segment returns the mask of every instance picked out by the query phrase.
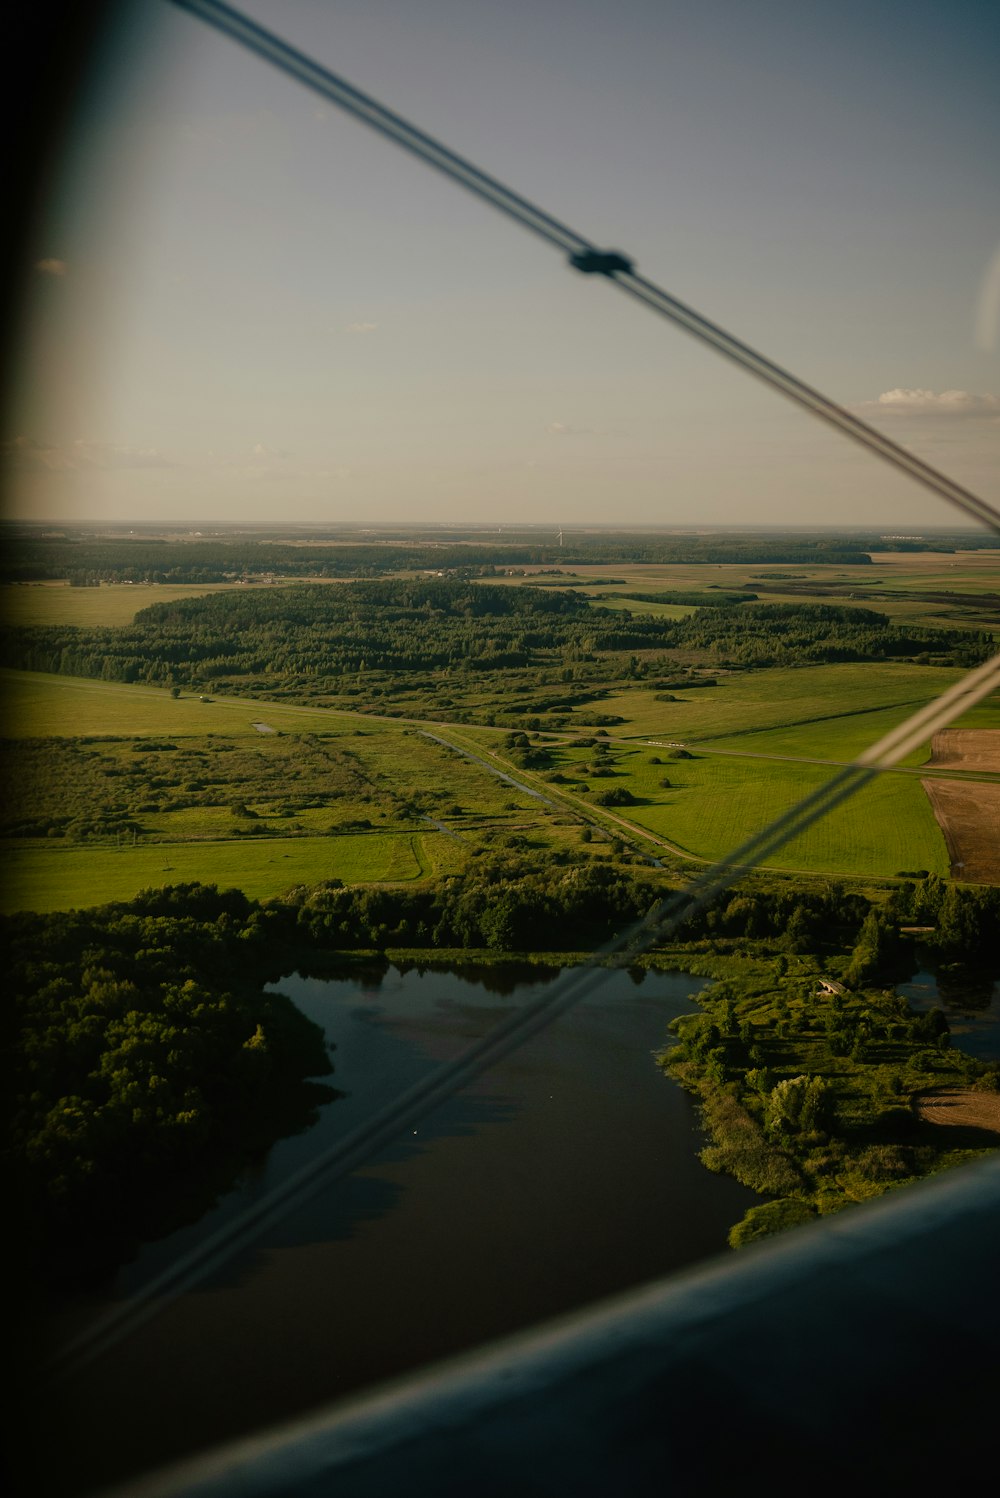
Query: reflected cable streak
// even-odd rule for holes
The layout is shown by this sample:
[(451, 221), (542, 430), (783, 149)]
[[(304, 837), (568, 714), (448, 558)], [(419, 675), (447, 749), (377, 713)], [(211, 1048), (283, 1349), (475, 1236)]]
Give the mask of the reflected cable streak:
[(284, 1219), (343, 1176), (349, 1174), (600, 986), (607, 968), (627, 967), (652, 945), (667, 939), (746, 873), (834, 809), (956, 717), (1000, 687), (1000, 658), (997, 654), (867, 749), (859, 758), (681, 890), (670, 895), (639, 922), (585, 963), (559, 977), (547, 993), (528, 1002), (451, 1062), (438, 1067), (377, 1114), (287, 1177), (258, 1203), (183, 1256), (119, 1308), (93, 1324), (58, 1352), (52, 1363), (52, 1376), (59, 1381), (79, 1372)]
[(1000, 533), (1000, 513), (994, 507), (728, 332), (635, 272), (630, 258), (619, 253), (604, 251), (431, 136), (239, 12), (218, 0), (169, 0), (172, 4), (192, 13), (424, 161), (569, 256), (576, 269), (610, 279), (633, 298), (668, 319), (764, 383), (990, 529)]

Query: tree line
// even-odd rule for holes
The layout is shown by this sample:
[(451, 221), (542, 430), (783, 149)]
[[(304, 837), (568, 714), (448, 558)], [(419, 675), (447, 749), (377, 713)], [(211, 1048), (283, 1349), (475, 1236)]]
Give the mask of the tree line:
[(573, 678), (572, 662), (588, 662), (590, 676), (605, 678), (624, 675), (647, 677), (654, 651), (666, 665), (666, 652), (696, 653), (711, 662), (738, 669), (836, 662), (919, 658), (957, 665), (972, 665), (987, 657), (993, 639), (989, 634), (890, 624), (886, 616), (870, 610), (823, 605), (745, 603), (739, 607), (701, 608), (688, 618), (673, 620), (600, 608), (572, 590), (510, 587), (443, 579), (348, 583), (335, 588), (303, 585), (265, 592), (241, 591), (151, 605), (123, 627), (25, 627), (8, 631), (3, 645), (3, 663), (16, 668), (116, 680), (205, 687), (237, 682), (287, 695), (337, 690), (360, 679), (390, 695), (396, 682), (453, 673), (492, 674), (559, 665)]
[[(208, 1205), (252, 1155), (283, 1133), (303, 1128), (333, 1092), (314, 1080), (331, 1072), (321, 1032), (286, 999), (262, 986), (295, 966), (317, 970), (351, 952), (475, 950), (503, 953), (590, 951), (646, 914), (664, 895), (663, 883), (626, 865), (574, 862), (563, 852), (527, 863), (510, 853), (479, 855), (467, 873), (416, 889), (346, 888), (333, 881), (264, 902), (199, 884), (143, 892), (134, 900), (90, 910), (14, 916), (0, 921), (0, 945), (11, 996), (2, 1013), (2, 1045), (8, 1198), (25, 1226), (31, 1255), (58, 1277), (85, 1276), (119, 1262), (136, 1240)], [(675, 939), (691, 944), (749, 940), (778, 953), (851, 951), (849, 981), (890, 982), (914, 970), (914, 937), (899, 930), (906, 923), (933, 926), (918, 939), (943, 961), (988, 968), (1000, 950), (1000, 890), (963, 888), (932, 878), (902, 885), (882, 905), (839, 886), (743, 887), (692, 919)], [(728, 1043), (712, 1035), (710, 1022), (687, 1036), (694, 1046), (723, 1047), (721, 1065), (734, 1064)], [(831, 1044), (857, 1044), (846, 1018)]]
[(529, 534), (484, 542), (480, 536), (457, 532), (449, 536), (436, 532), (421, 541), (321, 541), (306, 547), (289, 544), (285, 537), (251, 539), (244, 536), (190, 540), (143, 536), (132, 538), (94, 538), (83, 532), (62, 537), (13, 535), (7, 538), (0, 582), (15, 582), (63, 579), (83, 585), (117, 582), (167, 583), (208, 583), (277, 574), (288, 577), (374, 577), (411, 569), (493, 568), (626, 562), (707, 564), (748, 563), (871, 565), (867, 547), (846, 537), (675, 536), (594, 534), (566, 537), (564, 546)]

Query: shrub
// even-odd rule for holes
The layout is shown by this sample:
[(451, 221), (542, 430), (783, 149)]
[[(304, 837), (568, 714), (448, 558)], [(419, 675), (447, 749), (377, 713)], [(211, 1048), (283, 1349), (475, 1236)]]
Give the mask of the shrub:
[(727, 1239), (731, 1248), (740, 1248), (756, 1240), (782, 1232), (789, 1228), (805, 1224), (815, 1217), (814, 1209), (805, 1202), (796, 1198), (785, 1197), (750, 1208), (742, 1220), (731, 1229)]
[(635, 797), (625, 787), (613, 787), (598, 793), (595, 797), (596, 804), (603, 806), (626, 806), (635, 804)]

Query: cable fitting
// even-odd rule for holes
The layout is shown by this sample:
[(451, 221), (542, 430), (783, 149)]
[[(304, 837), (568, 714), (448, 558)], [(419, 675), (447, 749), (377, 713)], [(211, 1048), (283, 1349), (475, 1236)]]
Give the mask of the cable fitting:
[(621, 252), (609, 251), (586, 250), (572, 254), (569, 258), (570, 264), (576, 269), (585, 274), (601, 274), (611, 276), (617, 273), (632, 274), (634, 270), (633, 262)]

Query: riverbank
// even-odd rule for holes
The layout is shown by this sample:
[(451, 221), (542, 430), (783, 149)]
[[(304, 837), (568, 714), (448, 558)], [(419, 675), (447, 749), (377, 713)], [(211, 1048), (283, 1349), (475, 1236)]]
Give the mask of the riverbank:
[[(318, 1402), (350, 1395), (383, 1380), (726, 1252), (726, 1233), (754, 1199), (736, 1180), (704, 1171), (697, 1154), (705, 1142), (692, 1099), (660, 1074), (652, 1059), (675, 1015), (695, 1013), (701, 982), (682, 974), (607, 971), (578, 1004), (351, 1174), (300, 1206), (65, 1386), (59, 1426), (74, 1462), (61, 1498), (116, 1480), (129, 1471), (292, 1417)], [(314, 1129), (277, 1142), (243, 1187), (183, 1237), (151, 1246), (126, 1277), (139, 1290), (159, 1265), (191, 1253), (321, 1154), (536, 998), (557, 977), (554, 970), (511, 963), (448, 971), (426, 962), (422, 972), (376, 961), (327, 978), (287, 972), (272, 983), (333, 1044), (339, 1097), (322, 1109)], [(91, 1321), (114, 1308), (94, 1303)]]
[(675, 965), (717, 979), (698, 996), (702, 1014), (674, 1022), (679, 1043), (662, 1054), (661, 1065), (698, 1099), (710, 1143), (700, 1155), (707, 1168), (729, 1174), (764, 1197), (729, 1233), (733, 1248), (818, 1215), (831, 1213), (988, 1153), (994, 1134), (1000, 1143), (1000, 1067), (951, 1047), (947, 1020), (940, 1009), (917, 1014), (891, 988), (848, 988), (815, 956), (780, 954), (744, 939), (737, 950), (671, 951)]

